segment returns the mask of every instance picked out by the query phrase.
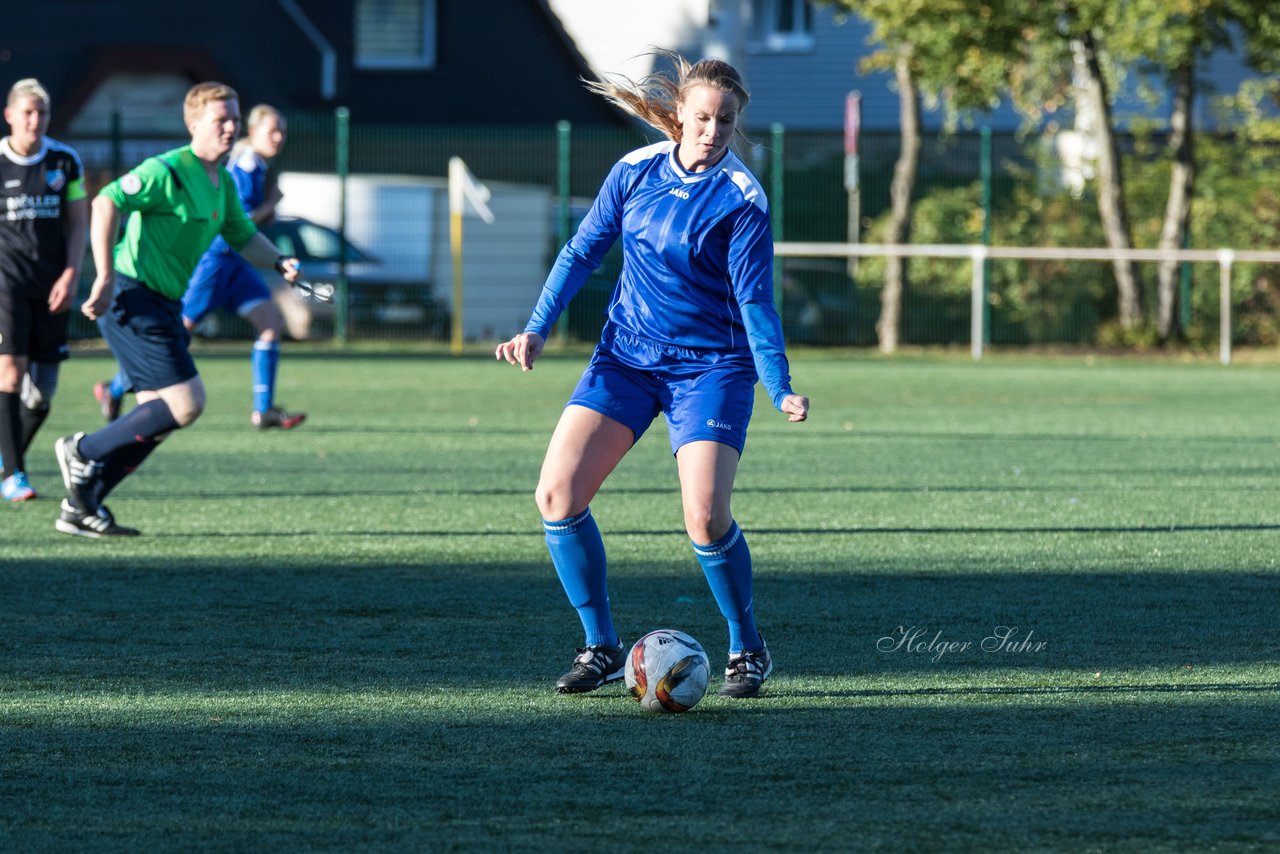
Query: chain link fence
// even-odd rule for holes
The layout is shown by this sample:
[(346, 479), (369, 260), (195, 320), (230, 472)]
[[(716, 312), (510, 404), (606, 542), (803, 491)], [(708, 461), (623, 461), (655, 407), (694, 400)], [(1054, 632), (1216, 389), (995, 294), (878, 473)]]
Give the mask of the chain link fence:
[[(334, 114), (289, 114), (289, 140), (275, 165), (287, 194), (281, 210), (320, 227), (308, 246), (334, 263), (343, 237), (365, 261), (350, 264), (350, 322), (341, 334), (354, 339), (446, 340), (455, 314), (446, 179), (450, 157), (460, 157), (506, 211), (489, 226), (468, 220), (462, 244), (462, 288), (473, 287), (472, 264), (509, 262), (489, 274), (498, 283), (463, 297), (466, 313), (506, 303), (494, 320), (467, 327), (466, 341), (491, 340), (514, 333), (526, 317), (557, 251), (586, 210), (612, 164), (629, 150), (659, 139), (655, 132), (562, 126), (511, 127), (350, 123), (348, 186), (372, 186), (364, 203), (341, 217), (334, 193), (290, 192), (289, 187), (337, 186), (340, 136)], [(1086, 175), (1065, 171), (1053, 137), (961, 132), (926, 136), (919, 165), (910, 243), (1026, 246), (1103, 246), (1097, 207)], [(856, 204), (846, 187), (843, 133), (749, 128), (738, 148), (774, 202), (777, 239), (814, 242), (881, 242), (890, 205), (890, 184), (900, 144), (896, 133), (864, 133), (860, 139)], [(987, 263), (986, 342), (999, 345), (1126, 344), (1144, 333), (1115, 328), (1115, 285), (1105, 265), (1066, 260), (995, 260)], [(1210, 138), (1199, 147), (1202, 164), (1189, 246), (1269, 249), (1280, 245), (1280, 171), (1276, 152), (1228, 138)], [(791, 258), (779, 261), (779, 307), (789, 342), (822, 346), (874, 346), (885, 259)], [(917, 258), (907, 260), (900, 341), (908, 345), (967, 345), (971, 326), (971, 282), (967, 265), (947, 259)], [(1155, 140), (1124, 139), (1135, 246), (1155, 246), (1167, 184), (1167, 161)], [(1280, 340), (1274, 310), (1280, 302), (1275, 265), (1240, 265), (1231, 298), (1239, 344), (1270, 344)], [(85, 159), (91, 192), (144, 158), (187, 141), (130, 137), (126, 126), (111, 139), (67, 139)], [(1217, 341), (1218, 281), (1212, 269), (1187, 266), (1179, 281), (1180, 331), (1189, 340)], [(596, 339), (621, 261), (615, 249), (573, 302), (559, 332), (574, 341)], [(324, 338), (335, 334), (334, 314), (308, 307), (307, 323), (290, 325), (295, 337)], [(204, 332), (232, 338), (251, 335), (240, 318), (221, 317)], [(424, 202), (415, 209), (378, 192), (391, 185), (416, 188)], [(1144, 303), (1155, 316), (1155, 270), (1145, 269)], [(72, 335), (92, 338), (97, 329), (77, 320)], [(298, 252), (308, 240), (294, 232), (288, 248)], [(417, 256), (413, 270), (389, 262)]]

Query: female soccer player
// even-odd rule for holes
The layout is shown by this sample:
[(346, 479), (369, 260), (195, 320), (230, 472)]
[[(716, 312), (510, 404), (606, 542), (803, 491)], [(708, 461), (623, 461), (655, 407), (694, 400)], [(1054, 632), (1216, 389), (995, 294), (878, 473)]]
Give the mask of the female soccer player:
[(609, 609), (604, 545), (588, 506), (604, 481), (659, 413), (664, 413), (678, 467), (686, 529), (729, 630), (729, 655), (721, 697), (753, 697), (772, 671), (772, 659), (753, 617), (751, 553), (729, 507), (733, 484), (752, 409), (755, 382), (762, 378), (774, 406), (796, 423), (807, 419), (809, 399), (792, 391), (779, 319), (773, 307), (772, 272), (773, 249), (767, 201), (759, 183), (730, 147), (749, 96), (739, 72), (720, 60), (703, 60), (691, 66), (682, 56), (664, 52), (675, 66), (675, 79), (658, 74), (640, 82), (599, 80), (587, 86), (661, 131), (670, 140), (630, 152), (613, 167), (581, 227), (557, 257), (525, 330), (497, 347), (495, 357), (531, 371), (557, 318), (620, 235), (625, 257), (600, 341), (551, 438), (536, 493), (551, 556), (563, 586), (585, 629), (585, 644), (555, 687), (562, 693), (588, 692), (623, 676), (625, 653)]

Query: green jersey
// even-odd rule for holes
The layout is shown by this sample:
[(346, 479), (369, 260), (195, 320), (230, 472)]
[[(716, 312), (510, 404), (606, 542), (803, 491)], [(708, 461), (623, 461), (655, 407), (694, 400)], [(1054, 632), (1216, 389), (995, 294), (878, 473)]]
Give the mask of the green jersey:
[(233, 179), (222, 165), (217, 168), (218, 186), (213, 186), (202, 163), (187, 145), (148, 159), (130, 172), (103, 188), (99, 195), (109, 198), (127, 218), (124, 236), (115, 249), (114, 266), (121, 273), (143, 282), (147, 287), (172, 300), (182, 299), (195, 267), (216, 236), (221, 234), (234, 249), (242, 249), (258, 231), (242, 207)]

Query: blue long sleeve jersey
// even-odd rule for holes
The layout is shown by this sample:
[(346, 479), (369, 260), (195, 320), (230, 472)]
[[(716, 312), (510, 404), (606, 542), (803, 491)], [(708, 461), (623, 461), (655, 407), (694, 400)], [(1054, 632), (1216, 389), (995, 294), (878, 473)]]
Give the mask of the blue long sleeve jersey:
[(776, 408), (792, 392), (780, 321), (774, 308), (772, 276), (773, 248), (767, 201), (759, 182), (731, 150), (715, 167), (700, 173), (687, 172), (678, 162), (675, 143), (668, 141), (635, 150), (616, 163), (575, 235), (561, 251), (546, 280), (525, 331), (547, 337), (558, 317), (621, 235), (623, 266), (610, 301), (603, 340), (624, 361), (628, 355), (624, 342), (614, 335), (619, 331), (665, 345), (754, 360), (754, 366)]
[[(243, 208), (249, 214), (265, 200), (267, 163), (247, 142), (242, 140), (235, 145), (227, 161), (227, 170), (234, 183)], [(229, 254), (232, 250), (222, 237), (218, 235), (211, 246), (209, 252), (219, 254)]]

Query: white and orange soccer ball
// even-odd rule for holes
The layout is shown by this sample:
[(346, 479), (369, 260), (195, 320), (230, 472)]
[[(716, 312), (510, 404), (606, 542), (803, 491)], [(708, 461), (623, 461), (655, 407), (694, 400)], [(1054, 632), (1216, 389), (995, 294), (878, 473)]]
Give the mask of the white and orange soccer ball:
[(647, 710), (657, 712), (684, 712), (694, 707), (705, 695), (710, 675), (709, 661), (701, 645), (691, 635), (672, 629), (660, 629), (644, 635), (632, 647), (625, 663), (625, 682), (633, 698)]

